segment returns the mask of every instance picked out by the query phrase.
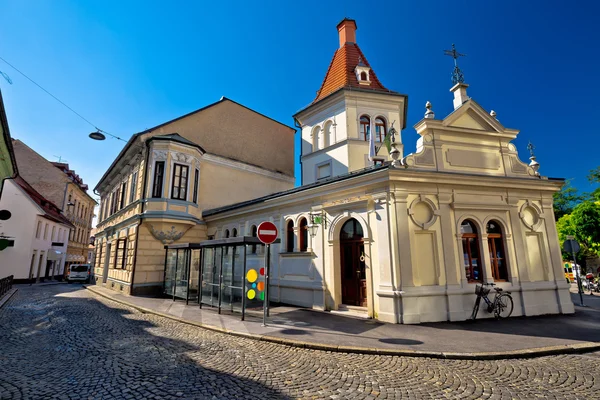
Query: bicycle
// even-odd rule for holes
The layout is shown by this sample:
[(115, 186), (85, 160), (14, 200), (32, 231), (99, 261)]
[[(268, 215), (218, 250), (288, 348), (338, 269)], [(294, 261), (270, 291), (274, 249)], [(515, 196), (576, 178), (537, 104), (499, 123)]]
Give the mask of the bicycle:
[[(513, 300), (510, 292), (503, 291), (503, 289), (496, 287), (494, 283), (485, 283), (481, 284), (477, 284), (475, 291), (477, 297), (470, 320), (475, 320), (479, 309), (481, 299), (483, 298), (487, 305), (487, 311), (491, 314), (493, 311), (496, 319), (507, 318), (511, 315), (514, 307)], [(490, 300), (487, 295), (490, 293), (491, 289), (484, 286), (492, 286), (496, 293), (493, 300)]]

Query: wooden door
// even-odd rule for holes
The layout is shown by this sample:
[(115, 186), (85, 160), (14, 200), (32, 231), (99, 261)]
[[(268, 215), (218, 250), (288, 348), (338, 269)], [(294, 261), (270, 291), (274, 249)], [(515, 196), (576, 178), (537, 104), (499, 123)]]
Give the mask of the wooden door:
[(364, 257), (364, 244), (362, 240), (352, 240), (344, 241), (341, 242), (342, 292), (342, 303), (345, 304), (367, 307), (366, 275)]

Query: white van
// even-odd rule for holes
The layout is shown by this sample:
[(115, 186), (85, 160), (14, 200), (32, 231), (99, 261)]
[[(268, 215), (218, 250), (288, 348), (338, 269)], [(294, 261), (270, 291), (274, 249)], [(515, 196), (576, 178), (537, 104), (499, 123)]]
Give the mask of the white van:
[(78, 281), (88, 283), (90, 282), (91, 274), (91, 264), (72, 264), (69, 268), (68, 274), (66, 279), (68, 283)]

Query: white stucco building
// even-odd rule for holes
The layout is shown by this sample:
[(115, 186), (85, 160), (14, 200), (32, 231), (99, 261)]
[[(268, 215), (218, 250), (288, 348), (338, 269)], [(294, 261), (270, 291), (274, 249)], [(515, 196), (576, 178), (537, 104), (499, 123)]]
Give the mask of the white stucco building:
[[(96, 284), (132, 294), (163, 292), (176, 298), (179, 286), (213, 302), (233, 308), (233, 289), (255, 296), (244, 283), (224, 285), (222, 279), (238, 279), (231, 269), (243, 260), (257, 266), (264, 257), (258, 246), (246, 245), (246, 253), (229, 249), (201, 260), (200, 241), (256, 235), (258, 223), (269, 220), (279, 227), (281, 243), (273, 245), (271, 253), (270, 297), (272, 301), (330, 311), (351, 312), (393, 323), (411, 323), (466, 320), (472, 313), (477, 283), (493, 283), (513, 293), (514, 305), (512, 316), (574, 313), (564, 273), (552, 206), (553, 194), (562, 188), (563, 180), (540, 176), (538, 162), (522, 163), (513, 142), (519, 131), (502, 126), (493, 111), (487, 111), (466, 94), (468, 86), (460, 78), (451, 89), (454, 111), (443, 117), (437, 117), (428, 101), (423, 118), (413, 126), (420, 136), (414, 154), (404, 155), (401, 132), (406, 126), (408, 96), (385, 88), (357, 44), (355, 20), (345, 19), (338, 24), (339, 44), (315, 100), (293, 116), (301, 135), (301, 187), (292, 188), (293, 145), (292, 130), (227, 99), (134, 136), (97, 187), (103, 197), (96, 246)], [(389, 154), (382, 142), (394, 132)], [(176, 249), (166, 258), (164, 245), (175, 245)], [(372, 138), (379, 152), (370, 156)]]
[(60, 212), (59, 208), (41, 195), (22, 178), (18, 176), (13, 179), (7, 179), (4, 183), (3, 195), (0, 201), (0, 209), (10, 212), (10, 218), (0, 222), (0, 237), (8, 242), (8, 246), (0, 251), (0, 276), (6, 276), (13, 275), (16, 282), (37, 281), (57, 278), (62, 280), (70, 230), (74, 227)]
[[(250, 236), (261, 221), (270, 220), (280, 227), (282, 243), (273, 248), (271, 283), (271, 300), (325, 310), (350, 310), (388, 322), (403, 323), (466, 320), (472, 313), (476, 283), (492, 283), (512, 292), (515, 306), (512, 316), (566, 313), (574, 312), (563, 270), (560, 250), (552, 207), (552, 195), (561, 188), (564, 180), (542, 177), (534, 157), (529, 165), (521, 161), (512, 142), (519, 132), (505, 127), (495, 118), (495, 113), (484, 109), (466, 94), (468, 85), (460, 81), (452, 87), (454, 112), (437, 119), (430, 103), (426, 106), (424, 118), (413, 126), (420, 136), (415, 154), (404, 155), (400, 132), (396, 135), (389, 155), (383, 146), (376, 159), (369, 160), (369, 141), (371, 134), (380, 143), (393, 124), (398, 131), (405, 127), (407, 96), (385, 89), (356, 43), (356, 22), (345, 18), (338, 26), (340, 43), (315, 100), (294, 116), (302, 135), (302, 186), (251, 201), (203, 211), (209, 236), (225, 238), (233, 231)], [(480, 317), (491, 316), (480, 311)]]

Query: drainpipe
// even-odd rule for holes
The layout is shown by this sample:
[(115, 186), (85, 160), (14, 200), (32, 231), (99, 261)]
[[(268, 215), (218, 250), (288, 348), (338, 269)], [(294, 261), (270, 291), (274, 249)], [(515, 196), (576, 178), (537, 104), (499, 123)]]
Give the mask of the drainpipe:
[(303, 182), (303, 177), (302, 158), (302, 127), (298, 122), (296, 118), (294, 118), (294, 126), (300, 130), (300, 140), (301, 138), (300, 151), (299, 159), (300, 167), (300, 178), (301, 178), (300, 182), (300, 186), (302, 186)]
[[(146, 195), (147, 177), (149, 169), (148, 168), (149, 154), (150, 146), (146, 144), (146, 155), (144, 159), (144, 166), (143, 187), (141, 201), (141, 214), (143, 215), (146, 203), (145, 202)], [(136, 229), (135, 250), (133, 260), (131, 284), (130, 294), (133, 295), (135, 272), (137, 262), (138, 246), (139, 240), (140, 230), (143, 220), (141, 216)]]

